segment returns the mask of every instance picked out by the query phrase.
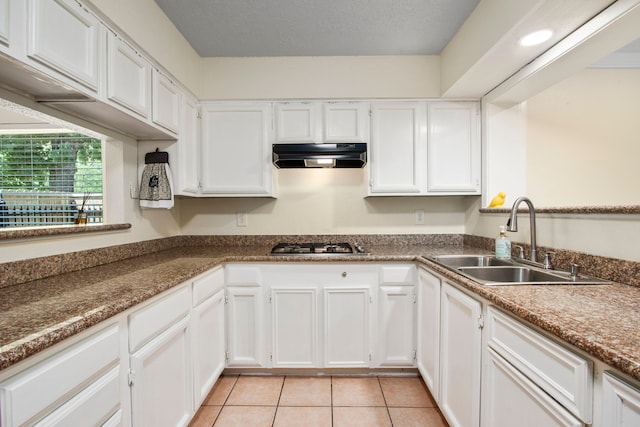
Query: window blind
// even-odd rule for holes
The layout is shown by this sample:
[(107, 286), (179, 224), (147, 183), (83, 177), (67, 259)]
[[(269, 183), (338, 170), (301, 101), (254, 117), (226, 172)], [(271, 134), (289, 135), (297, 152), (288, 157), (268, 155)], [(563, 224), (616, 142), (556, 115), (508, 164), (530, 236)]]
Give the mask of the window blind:
[(89, 223), (103, 223), (103, 203), (102, 140), (75, 133), (49, 133), (47, 134), (0, 134), (0, 227), (16, 227), (73, 224), (80, 210), (86, 212)]

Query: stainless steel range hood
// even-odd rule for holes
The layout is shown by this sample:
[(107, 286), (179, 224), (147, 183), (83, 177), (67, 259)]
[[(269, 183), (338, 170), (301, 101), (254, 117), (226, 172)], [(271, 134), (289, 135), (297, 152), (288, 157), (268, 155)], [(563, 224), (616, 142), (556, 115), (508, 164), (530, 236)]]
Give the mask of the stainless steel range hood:
[(366, 163), (366, 143), (350, 143), (324, 144), (273, 144), (273, 162), (276, 167), (281, 168), (362, 168)]

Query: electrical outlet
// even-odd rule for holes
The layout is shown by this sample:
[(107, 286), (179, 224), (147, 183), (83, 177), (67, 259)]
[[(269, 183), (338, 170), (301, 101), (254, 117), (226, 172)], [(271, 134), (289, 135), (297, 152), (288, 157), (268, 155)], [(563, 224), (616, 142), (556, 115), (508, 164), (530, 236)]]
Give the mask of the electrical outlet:
[(236, 215), (236, 223), (237, 227), (247, 227), (248, 225), (248, 216), (246, 212), (237, 212)]
[(415, 210), (415, 224), (418, 225), (423, 225), (425, 222), (425, 211), (422, 209), (419, 209)]

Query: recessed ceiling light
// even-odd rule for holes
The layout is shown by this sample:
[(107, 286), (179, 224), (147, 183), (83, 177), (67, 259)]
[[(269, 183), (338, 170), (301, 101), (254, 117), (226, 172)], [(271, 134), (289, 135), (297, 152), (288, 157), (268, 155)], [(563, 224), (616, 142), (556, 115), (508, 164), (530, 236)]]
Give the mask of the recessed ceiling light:
[(546, 29), (531, 33), (525, 36), (520, 39), (520, 45), (525, 46), (532, 46), (540, 44), (550, 39), (553, 34), (551, 30)]

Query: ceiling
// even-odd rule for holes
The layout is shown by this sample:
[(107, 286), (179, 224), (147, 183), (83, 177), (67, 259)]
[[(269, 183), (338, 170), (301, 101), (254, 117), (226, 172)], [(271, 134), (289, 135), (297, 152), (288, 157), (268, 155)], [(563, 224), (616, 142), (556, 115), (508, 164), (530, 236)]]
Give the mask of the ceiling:
[(320, 56), (401, 55), (438, 55), (478, 4), (478, 0), (251, 0), (154, 0), (201, 57)]

